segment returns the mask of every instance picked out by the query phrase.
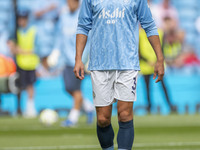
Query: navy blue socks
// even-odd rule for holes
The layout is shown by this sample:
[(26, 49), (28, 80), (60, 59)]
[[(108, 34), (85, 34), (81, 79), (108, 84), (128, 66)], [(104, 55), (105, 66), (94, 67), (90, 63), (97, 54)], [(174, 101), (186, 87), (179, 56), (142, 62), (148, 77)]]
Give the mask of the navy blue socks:
[(100, 144), (103, 149), (106, 149), (113, 146), (114, 133), (111, 123), (109, 126), (105, 127), (103, 127), (103, 128), (97, 125), (97, 134)]
[[(117, 138), (118, 148), (120, 150), (131, 150), (132, 148), (133, 143), (134, 139), (134, 131), (133, 120), (126, 122), (119, 122), (119, 129)], [(109, 148), (114, 149), (113, 146), (114, 132), (111, 124), (108, 126), (103, 128), (97, 125), (97, 134), (100, 144), (103, 149), (109, 150)]]
[(119, 129), (117, 139), (118, 145), (118, 149), (120, 149), (131, 150), (132, 148), (133, 143), (134, 139), (134, 133), (133, 120), (126, 122), (119, 122)]

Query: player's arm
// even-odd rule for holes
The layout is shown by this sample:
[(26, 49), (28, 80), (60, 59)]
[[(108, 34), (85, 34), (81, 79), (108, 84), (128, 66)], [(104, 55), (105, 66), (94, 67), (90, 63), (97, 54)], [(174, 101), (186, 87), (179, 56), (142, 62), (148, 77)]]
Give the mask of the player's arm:
[(160, 40), (158, 35), (156, 35), (148, 37), (148, 39), (154, 50), (157, 57), (157, 61), (154, 68), (154, 74), (153, 79), (156, 79), (157, 74), (158, 76), (158, 77), (156, 81), (156, 83), (162, 80), (164, 75), (164, 59), (161, 47)]
[(145, 31), (147, 35), (148, 39), (152, 46), (155, 52), (157, 57), (157, 61), (155, 65), (154, 72), (154, 80), (158, 74), (158, 80), (157, 78), (156, 83), (163, 79), (164, 73), (164, 60), (161, 47), (160, 40), (158, 34), (157, 28), (156, 26), (153, 18), (149, 7), (146, 0), (138, 0), (137, 7), (137, 15), (142, 27)]
[[(88, 34), (92, 27), (92, 10), (90, 2), (90, 0), (84, 0), (82, 3), (79, 15), (77, 31), (76, 42), (76, 52), (75, 63), (74, 72), (76, 77), (82, 80), (83, 78), (84, 80), (84, 65), (82, 61), (82, 56), (87, 40), (87, 38)], [(80, 74), (81, 72), (81, 76)]]
[(41, 10), (36, 11), (34, 14), (36, 18), (40, 18), (47, 13), (54, 10), (58, 7), (57, 5), (52, 3), (51, 5)]
[[(83, 34), (77, 34), (76, 39), (76, 52), (75, 63), (74, 72), (76, 77), (82, 80), (83, 78), (84, 80), (84, 65), (82, 61), (82, 56), (87, 40), (87, 36)], [(81, 76), (80, 74), (81, 72)]]

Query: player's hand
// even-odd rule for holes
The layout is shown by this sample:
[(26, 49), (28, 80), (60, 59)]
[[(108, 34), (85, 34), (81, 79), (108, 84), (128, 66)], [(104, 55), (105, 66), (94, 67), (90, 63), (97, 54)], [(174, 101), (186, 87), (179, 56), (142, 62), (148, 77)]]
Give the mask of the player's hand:
[(155, 80), (158, 75), (157, 81), (156, 79), (156, 83), (162, 80), (164, 75), (164, 61), (157, 61), (155, 65), (154, 72), (153, 80), (154, 78)]
[[(75, 64), (74, 71), (74, 73), (76, 77), (77, 78), (81, 80), (85, 79), (84, 78), (84, 65), (82, 61), (81, 60), (77, 60)], [(81, 73), (81, 74), (80, 75), (80, 73)]]

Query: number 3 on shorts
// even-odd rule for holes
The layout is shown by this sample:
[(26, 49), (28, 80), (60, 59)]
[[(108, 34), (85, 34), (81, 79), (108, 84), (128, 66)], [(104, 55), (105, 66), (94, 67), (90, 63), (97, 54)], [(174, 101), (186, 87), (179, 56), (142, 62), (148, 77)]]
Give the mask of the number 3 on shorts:
[(136, 77), (134, 77), (133, 80), (132, 93), (135, 94), (136, 86)]

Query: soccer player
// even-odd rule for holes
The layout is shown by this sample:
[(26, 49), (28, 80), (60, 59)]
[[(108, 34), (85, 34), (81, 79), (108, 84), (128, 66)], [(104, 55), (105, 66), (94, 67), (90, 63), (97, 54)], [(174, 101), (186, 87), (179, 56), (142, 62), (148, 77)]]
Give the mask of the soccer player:
[(83, 109), (87, 114), (87, 123), (90, 123), (89, 124), (93, 122), (93, 117), (94, 107), (90, 101), (88, 100), (83, 99), (82, 94), (80, 89), (81, 87), (81, 80), (77, 79), (74, 75), (73, 70), (75, 64), (75, 60), (74, 59), (76, 51), (75, 47), (76, 37), (76, 28), (78, 20), (79, 8), (79, 0), (66, 0), (66, 5), (64, 9), (63, 7), (63, 12), (61, 12), (58, 28), (59, 32), (57, 36), (57, 40), (55, 48), (60, 50), (65, 60), (65, 67), (63, 73), (64, 80), (65, 86), (66, 91), (73, 97), (74, 101), (74, 105), (72, 109), (71, 109), (67, 119), (60, 124), (64, 127), (70, 127), (76, 125), (78, 121), (80, 113), (80, 109), (83, 108)]
[(89, 70), (91, 70), (91, 74), (93, 89), (93, 97), (97, 115), (97, 135), (101, 146), (103, 150), (114, 150), (113, 142), (114, 136), (111, 120), (112, 104), (117, 101), (119, 128), (117, 139), (119, 150), (131, 150), (134, 138), (133, 113), (133, 103), (136, 99), (136, 92), (137, 74), (140, 69), (139, 64), (138, 52), (139, 30), (139, 21), (144, 29), (157, 57), (157, 61), (155, 65), (153, 78), (156, 79), (157, 74), (158, 76), (156, 83), (163, 79), (164, 71), (164, 66), (163, 61), (164, 61), (157, 29), (146, 0), (83, 0), (80, 12), (77, 31), (76, 44), (76, 63), (74, 69), (75, 76), (82, 80), (84, 77), (84, 66), (81, 60), (82, 55), (87, 39), (88, 32), (91, 30), (90, 49), (90, 55)]

